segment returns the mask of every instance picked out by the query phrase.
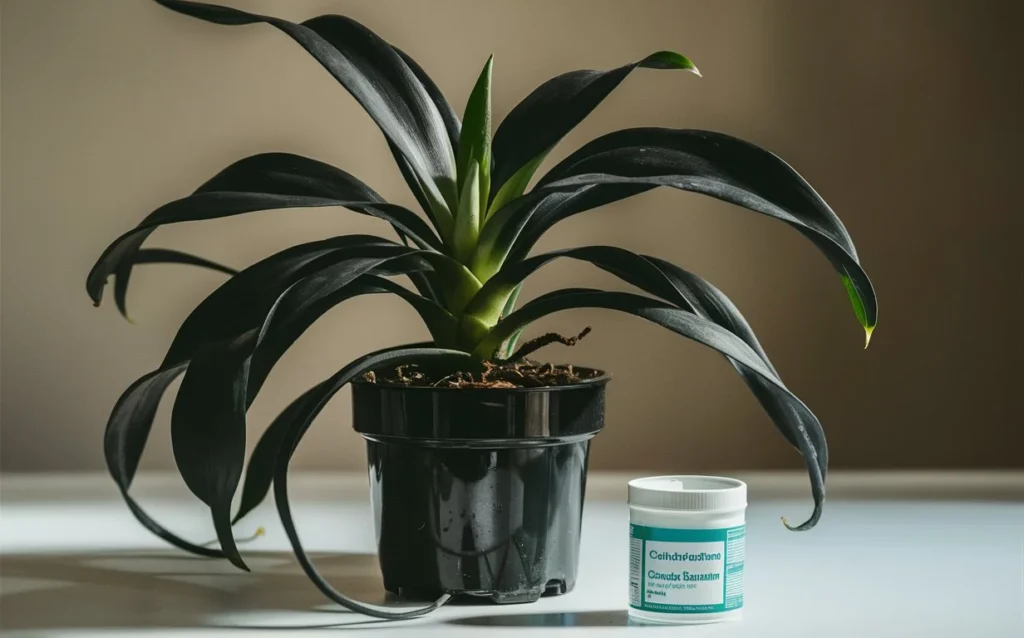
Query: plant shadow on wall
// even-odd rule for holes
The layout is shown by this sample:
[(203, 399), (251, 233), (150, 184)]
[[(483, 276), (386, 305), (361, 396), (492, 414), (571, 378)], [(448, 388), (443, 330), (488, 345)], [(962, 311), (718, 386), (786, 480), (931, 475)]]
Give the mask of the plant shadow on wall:
[[(195, 308), (179, 329), (161, 366), (132, 383), (115, 405), (104, 436), (106, 462), (131, 511), (143, 525), (174, 546), (199, 555), (222, 558), (245, 570), (231, 527), (261, 502), (271, 487), (292, 547), (307, 575), (327, 597), (353, 610), (388, 618), (412, 617), (446, 601), (453, 589), (440, 581), (426, 583), (444, 594), (434, 606), (402, 615), (359, 604), (338, 592), (321, 577), (304, 552), (292, 520), (287, 491), (288, 466), (298, 443), (323, 406), (347, 383), (379, 390), (363, 403), (394, 421), (396, 411), (381, 408), (388, 396), (412, 396), (411, 391), (445, 392), (452, 407), (446, 421), (425, 423), (426, 438), (456, 440), (451, 432), (484, 405), (546, 405), (605, 378), (599, 372), (533, 363), (524, 358), (545, 344), (574, 340), (545, 334), (517, 348), (520, 333), (536, 319), (570, 308), (597, 308), (629, 313), (715, 349), (727, 357), (783, 435), (804, 456), (815, 506), (810, 518), (792, 529), (810, 530), (822, 515), (828, 459), (825, 437), (818, 419), (784, 384), (743, 317), (723, 293), (699, 277), (660, 258), (609, 246), (588, 246), (529, 256), (538, 238), (562, 219), (659, 187), (701, 193), (785, 222), (814, 243), (835, 269), (868, 339), (877, 322), (875, 294), (845, 227), (821, 197), (786, 162), (753, 144), (712, 131), (657, 128), (624, 129), (595, 138), (539, 177), (534, 175), (550, 150), (636, 68), (698, 72), (690, 59), (666, 50), (610, 71), (569, 71), (542, 84), (515, 107), (491, 133), (491, 59), (486, 62), (460, 119), (428, 75), (407, 55), (350, 18), (327, 14), (299, 24), (228, 8), (178, 0), (156, 0), (179, 13), (224, 25), (269, 24), (297, 42), (362, 105), (380, 129), (424, 216), (389, 202), (349, 173), (307, 157), (283, 153), (264, 153), (236, 161), (183, 199), (164, 204), (103, 251), (87, 279), (88, 293), (97, 305), (111, 276), (115, 304), (125, 316), (128, 281), (136, 264), (179, 263), (223, 270), (232, 277)], [(239, 510), (232, 516), (231, 503), (245, 467), (246, 412), (275, 363), (296, 339), (331, 306), (367, 294), (396, 294), (409, 303), (430, 330), (432, 342), (399, 346), (362, 356), (296, 399), (265, 430), (248, 461)], [(161, 225), (227, 217), (252, 211), (338, 206), (387, 221), (402, 242), (366, 235), (338, 236), (290, 248), (239, 271), (175, 250), (142, 248), (148, 236)], [(179, 374), (183, 379), (172, 410), (171, 433), (175, 461), (189, 489), (210, 508), (220, 547), (204, 547), (173, 535), (146, 514), (128, 493), (162, 396)], [(539, 442), (579, 445), (577, 488), (567, 483), (548, 496), (581, 498), (588, 440), (603, 425), (603, 389), (569, 426), (571, 442), (546, 431), (526, 435), (517, 421), (478, 458), (463, 464), (482, 468), (476, 482), (503, 462), (500, 453)], [(638, 294), (576, 288), (551, 292), (515, 308), (523, 281), (547, 263), (565, 258), (588, 262), (638, 288)], [(522, 478), (510, 468), (477, 513), (513, 506), (543, 498), (544, 484), (516, 494)], [(418, 477), (403, 474), (406, 489), (380, 478), (383, 491), (408, 501)], [(418, 450), (414, 457), (451, 473), (437, 452)], [(363, 429), (357, 392), (355, 427), (372, 440), (383, 432)], [(411, 415), (401, 416), (400, 428), (405, 436), (418, 427)], [(449, 475), (444, 490), (456, 490), (465, 477)], [(459, 539), (452, 555), (482, 542)], [(510, 533), (538, 533), (535, 520)], [(540, 581), (524, 600), (539, 595), (547, 583)], [(407, 276), (414, 291), (390, 279)], [(560, 581), (569, 589), (575, 570)]]

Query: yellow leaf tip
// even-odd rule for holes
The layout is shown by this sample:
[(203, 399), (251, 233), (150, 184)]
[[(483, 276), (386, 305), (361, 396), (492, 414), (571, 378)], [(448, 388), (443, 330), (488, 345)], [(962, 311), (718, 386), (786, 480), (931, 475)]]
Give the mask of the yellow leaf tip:
[(865, 326), (865, 342), (864, 349), (866, 350), (870, 343), (871, 339), (875, 326), (874, 325), (870, 326)]
[(689, 69), (691, 73), (692, 73), (698, 77), (703, 77), (700, 71), (696, 66), (693, 66)]

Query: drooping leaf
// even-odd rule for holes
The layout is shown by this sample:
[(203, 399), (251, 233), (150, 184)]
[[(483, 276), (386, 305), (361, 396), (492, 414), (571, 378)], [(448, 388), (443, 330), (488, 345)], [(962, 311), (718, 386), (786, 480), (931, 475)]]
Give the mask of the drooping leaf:
[[(251, 454), (247, 465), (239, 508), (233, 520), (236, 523), (261, 504), (272, 486), (278, 451), (282, 448), (283, 439), (311, 393), (307, 392), (290, 403), (271, 423), (260, 438)], [(398, 348), (426, 348), (432, 346), (429, 342), (405, 345)], [(354, 290), (357, 286), (350, 286), (348, 290)], [(379, 292), (388, 292), (381, 288)], [(266, 348), (266, 342), (262, 345)]]
[(380, 238), (362, 235), (349, 235), (295, 246), (282, 251), (248, 267), (227, 281), (204, 299), (181, 324), (164, 359), (165, 364), (188, 360), (195, 351), (204, 344), (229, 339), (260, 326), (270, 309), (281, 294), (297, 281), (332, 264), (358, 257), (366, 258), (405, 255), (418, 251)]
[[(586, 261), (651, 294), (713, 322), (743, 339), (775, 375), (779, 376), (744, 317), (730, 300), (716, 288), (701, 278), (669, 262), (655, 257), (638, 255), (622, 248), (606, 246), (589, 246), (554, 251), (509, 264), (486, 283), (466, 311), (471, 314), (476, 313), (489, 320), (490, 308), (504, 297), (516, 282), (521, 282), (539, 268), (557, 259), (568, 258)], [(770, 416), (790, 443), (799, 448), (793, 432), (806, 430), (820, 458), (823, 474), (827, 465), (827, 449), (823, 430), (817, 421), (807, 421), (806, 416), (792, 410), (784, 396), (780, 399), (772, 386), (757, 374), (730, 360)], [(511, 355), (511, 350), (502, 345), (501, 351), (503, 359)]]
[[(518, 259), (525, 255), (541, 235), (555, 223), (577, 213), (653, 187), (665, 186), (704, 194), (786, 222), (810, 239), (841, 274), (849, 277), (864, 308), (862, 326), (869, 332), (877, 322), (877, 303), (871, 283), (861, 265), (848, 233), (833, 211), (797, 172), (775, 155), (752, 144), (723, 134), (704, 131), (647, 128), (617, 131), (590, 142), (552, 169), (531, 193), (494, 215), (482, 232), (478, 254), (489, 254), (491, 268), (506, 257)], [(486, 278), (486, 270), (477, 273)], [(550, 197), (551, 205), (542, 201)]]
[[(688, 301), (696, 313), (724, 327), (744, 340), (762, 359), (773, 372), (778, 375), (746, 320), (732, 302), (719, 290), (701, 278), (671, 263), (656, 257), (645, 255), (646, 259), (663, 271), (680, 295)], [(791, 444), (800, 448), (795, 432), (806, 432), (817, 452), (823, 478), (827, 475), (828, 453), (824, 432), (819, 422), (789, 405), (785, 396), (780, 396), (768, 382), (730, 358), (730, 362), (743, 378), (765, 410), (776, 424), (785, 424), (778, 428)]]
[(113, 408), (104, 433), (104, 457), (109, 473), (117, 485), (130, 511), (141, 524), (164, 541), (185, 551), (202, 556), (224, 558), (222, 550), (189, 542), (170, 532), (148, 515), (129, 493), (130, 488), (150, 432), (160, 400), (167, 388), (185, 369), (185, 364), (178, 364), (173, 366), (156, 370), (142, 377), (126, 389)]
[(642, 290), (714, 321), (743, 339), (762, 359), (772, 372), (777, 374), (753, 332), (733, 303), (720, 291), (698, 276), (662, 259), (634, 253), (626, 249), (613, 246), (585, 246), (552, 251), (510, 263), (487, 282), (467, 309), (467, 313), (483, 313), (497, 300), (507, 299), (500, 316), (508, 315), (524, 281), (540, 268), (556, 260), (566, 258), (588, 262)]
[[(789, 408), (801, 415), (802, 419), (775, 423), (780, 428), (819, 422), (816, 417), (796, 396), (792, 394), (751, 347), (738, 336), (726, 329), (692, 312), (659, 300), (633, 294), (583, 289), (571, 289), (552, 292), (535, 299), (501, 321), (473, 351), (480, 357), (490, 357), (511, 334), (539, 318), (562, 310), (582, 308), (604, 308), (633, 314), (714, 349), (770, 383), (780, 400), (784, 400)], [(804, 459), (809, 475), (815, 508), (807, 521), (790, 529), (805, 530), (812, 528), (820, 518), (825, 496), (824, 465), (827, 459), (820, 456), (816, 448), (816, 440), (804, 429), (791, 433)]]
[(273, 482), (273, 473), (278, 452), (282, 445), (284, 437), (306, 398), (305, 393), (293, 401), (276, 417), (262, 434), (249, 458), (247, 466), (238, 510), (231, 522), (236, 523), (261, 504)]
[(179, 471), (194, 494), (210, 507), (221, 547), (236, 566), (246, 569), (231, 534), (231, 501), (241, 476), (245, 453), (246, 412), (273, 365), (289, 346), (320, 316), (332, 306), (357, 294), (392, 292), (409, 301), (431, 328), (435, 339), (444, 339), (444, 332), (454, 334), (454, 319), (434, 303), (389, 281), (378, 278), (366, 279), (373, 270), (386, 265), (393, 272), (402, 272), (399, 262), (406, 268), (421, 269), (430, 265), (422, 262), (425, 251), (408, 249), (374, 256), (352, 256), (325, 266), (289, 286), (266, 311), (260, 325), (234, 338), (204, 344), (194, 353), (175, 403), (172, 415), (172, 441)]
[(141, 249), (136, 255), (135, 264), (174, 264), (191, 265), (208, 269), (230, 275), (238, 274), (238, 270), (195, 255), (171, 249), (159, 248), (152, 248), (148, 249)]
[[(477, 173), (476, 178), (478, 182), (478, 209), (485, 209), (489, 200), (491, 162), (491, 82), (493, 59), (493, 54), (488, 59), (469, 97), (464, 113), (464, 120), (457, 155), (457, 168), (461, 197), (465, 198), (465, 186), (473, 171)], [(482, 219), (484, 213), (480, 212), (477, 218)], [(460, 198), (460, 215), (462, 203)]]
[[(249, 403), (253, 400), (274, 365), (293, 343), (317, 320), (328, 310), (353, 297), (368, 294), (390, 293), (398, 296), (411, 305), (428, 327), (436, 344), (451, 341), (455, 331), (455, 318), (438, 305), (388, 280), (367, 273), (381, 269), (381, 264), (368, 263), (364, 260), (350, 260), (325, 269), (296, 283), (281, 296), (267, 314), (260, 328), (258, 341), (255, 345), (249, 377)], [(417, 259), (419, 255), (373, 261), (405, 263), (401, 270), (422, 267), (408, 258)]]
[(118, 273), (123, 276), (130, 271), (135, 255), (148, 236), (160, 225), (226, 217), (254, 211), (302, 207), (340, 206), (385, 220), (402, 230), (419, 246), (443, 251), (443, 245), (421, 218), (408, 209), (384, 202), (377, 193), (349, 174), (323, 163), (296, 155), (280, 153), (272, 153), (253, 156), (232, 164), (203, 185), (191, 196), (165, 204), (147, 217), (135, 228), (114, 241), (103, 253), (87, 277), (87, 289), (94, 303), (99, 303), (106, 280), (111, 274)]
[[(245, 417), (248, 366), (242, 365), (249, 357), (258, 332), (254, 329), (225, 343), (206, 344), (195, 353), (183, 379), (171, 416), (171, 438), (175, 461), (180, 474), (191, 491), (210, 508), (219, 543), (226, 556), (235, 566), (249, 571), (236, 546), (231, 527), (231, 503), (241, 477), (245, 455)], [(226, 380), (230, 387), (225, 388), (217, 381)]]
[[(543, 83), (513, 109), (495, 131), (492, 149), (495, 163), (492, 178), (491, 190), (496, 193), (515, 175), (524, 188), (545, 154), (591, 112), (636, 68), (667, 69), (682, 69), (700, 75), (695, 65), (682, 55), (668, 51), (659, 51), (639, 61), (608, 71), (579, 70), (562, 74)], [(533, 163), (533, 169), (521, 174), (522, 169)]]
[(118, 271), (114, 273), (115, 279), (114, 297), (116, 306), (124, 317), (129, 318), (126, 305), (127, 290), (133, 266), (141, 264), (183, 264), (206, 268), (229, 275), (237, 274), (237, 270), (224, 266), (212, 261), (188, 253), (169, 249), (156, 248), (152, 249), (139, 249), (131, 261), (122, 262)]
[(357, 101), (377, 124), (385, 137), (399, 149), (417, 176), (433, 208), (450, 210), (455, 200), (455, 164), (448, 128), (432, 97), (421, 80), (395, 49), (364, 26), (349, 18), (337, 15), (323, 15), (298, 24), (281, 19), (210, 4), (177, 0), (156, 0), (174, 11), (210, 22), (226, 25), (269, 24), (291, 37), (327, 70)]
[(222, 552), (189, 543), (168, 532), (147, 515), (128, 493), (129, 488), (148, 438), (161, 397), (174, 379), (183, 372), (194, 353), (206, 343), (239, 335), (259, 324), (278, 296), (294, 281), (315, 266), (334, 250), (351, 249), (367, 246), (374, 250), (410, 251), (392, 242), (367, 236), (349, 236), (294, 247), (251, 266), (223, 284), (193, 311), (181, 327), (161, 367), (132, 384), (122, 395), (111, 412), (104, 439), (104, 454), (109, 469), (133, 514), (149, 529), (162, 538), (187, 551), (208, 556), (223, 556)]
[(298, 445), (315, 418), (334, 395), (345, 385), (365, 372), (396, 364), (440, 360), (465, 364), (474, 361), (473, 357), (463, 352), (430, 348), (404, 348), (376, 352), (358, 359), (307, 392), (298, 400), (279, 449), (273, 483), (275, 499), (280, 517), (298, 562), (307, 576), (327, 598), (351, 611), (379, 618), (393, 620), (413, 618), (430, 612), (446, 602), (450, 596), (446, 594), (433, 603), (423, 608), (400, 612), (359, 602), (339, 592), (324, 579), (313, 564), (301, 543), (291, 512), (287, 482), (290, 462)]
[[(377, 254), (415, 257), (419, 252), (371, 237), (353, 236), (342, 239), (297, 247), (250, 267), (215, 291), (184, 323), (168, 355), (166, 366), (132, 385), (112, 411), (104, 451), (111, 471), (137, 519), (159, 536), (185, 550), (209, 556), (224, 556), (220, 551), (193, 545), (170, 534), (147, 516), (127, 493), (149, 433), (159, 401), (169, 384), (192, 360), (176, 404), (178, 449), (182, 451), (182, 474), (193, 491), (211, 506), (219, 539), (239, 567), (243, 565), (229, 533), (231, 477), (238, 473), (244, 453), (244, 409), (252, 401), (239, 398), (239, 388), (245, 388), (249, 354), (245, 347), (265, 346), (258, 350), (252, 376), (258, 379), (252, 397), (275, 362), (291, 344), (322, 313), (345, 298), (370, 292), (392, 292), (409, 301), (433, 330), (444, 320), (453, 325), (445, 330), (454, 333), (454, 320), (437, 305), (390, 281), (373, 277), (347, 295), (337, 269), (288, 288), (290, 281), (314, 267), (329, 268), (330, 262), (322, 258), (332, 250), (351, 258), (366, 241)], [(258, 331), (260, 341), (227, 338), (221, 345), (203, 341), (242, 331), (267, 320), (268, 313), (278, 321)], [(191, 445), (190, 440), (215, 433), (223, 434), (223, 445), (201, 448)], [(284, 290), (293, 290), (296, 304), (272, 305)], [(398, 261), (387, 270), (391, 275), (424, 265), (407, 263), (404, 267)], [(259, 302), (262, 290), (279, 291), (269, 305)], [(226, 474), (195, 474), (195, 468), (209, 472), (211, 467)], [(431, 251), (429, 259), (448, 259)], [(216, 462), (203, 463), (206, 455)], [(380, 263), (394, 260), (377, 258)]]

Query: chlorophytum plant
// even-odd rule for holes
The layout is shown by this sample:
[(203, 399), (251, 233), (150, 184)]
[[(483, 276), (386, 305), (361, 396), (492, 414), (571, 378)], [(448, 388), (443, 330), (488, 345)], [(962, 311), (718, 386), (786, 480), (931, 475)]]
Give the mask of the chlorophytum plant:
[[(104, 449), (107, 466), (132, 512), (145, 527), (174, 546), (202, 556), (223, 557), (246, 569), (232, 531), (234, 523), (253, 510), (273, 487), (280, 516), (300, 563), (314, 577), (296, 532), (287, 497), (287, 473), (295, 449), (321, 409), (343, 386), (365, 373), (411, 363), (436, 363), (461, 371), (516, 358), (517, 336), (535, 320), (565, 309), (596, 308), (629, 313), (717, 350), (734, 366), (782, 434), (804, 457), (814, 500), (813, 514), (794, 530), (813, 528), (822, 513), (828, 457), (825, 436), (816, 416), (786, 387), (742, 315), (723, 293), (696, 275), (658, 257), (609, 246), (587, 246), (531, 255), (532, 248), (547, 230), (568, 217), (660, 187), (700, 193), (779, 220), (803, 234), (832, 263), (868, 339), (877, 322), (877, 299), (846, 228), (826, 203), (796, 171), (774, 154), (738, 138), (701, 129), (629, 128), (602, 135), (583, 145), (542, 175), (536, 173), (551, 150), (635, 69), (699, 73), (691, 60), (664, 50), (612, 70), (573, 70), (543, 82), (494, 127), (491, 108), (492, 60), (487, 59), (460, 118), (428, 75), (411, 57), (349, 17), (322, 15), (299, 24), (229, 8), (180, 0), (158, 0), (159, 4), (185, 15), (224, 25), (269, 24), (298, 43), (351, 94), (376, 123), (425, 216), (388, 201), (350, 173), (310, 158), (288, 153), (264, 153), (238, 160), (185, 197), (163, 205), (107, 247), (87, 277), (88, 294), (99, 305), (107, 279), (114, 277), (113, 299), (124, 316), (129, 278), (137, 264), (175, 263), (214, 268), (232, 276), (195, 308), (180, 327), (161, 365), (132, 384), (115, 404), (105, 432)], [(357, 296), (393, 293), (407, 302), (428, 327), (432, 342), (398, 346), (364, 355), (296, 398), (264, 431), (246, 464), (246, 412), (278, 359), (303, 332), (328, 310)], [(142, 247), (151, 233), (163, 225), (228, 217), (256, 211), (308, 208), (341, 207), (388, 222), (400, 241), (369, 235), (345, 235), (294, 246), (237, 271), (183, 252)], [(210, 510), (220, 547), (192, 543), (172, 533), (148, 515), (129, 493), (161, 399), (172, 382), (184, 373), (170, 416), (174, 459), (187, 486)], [(563, 258), (588, 262), (637, 288), (636, 294), (573, 287), (549, 293), (515, 308), (522, 282), (544, 265)], [(232, 515), (232, 501), (241, 483), (240, 507)], [(409, 277), (412, 289), (391, 280), (395, 276)]]

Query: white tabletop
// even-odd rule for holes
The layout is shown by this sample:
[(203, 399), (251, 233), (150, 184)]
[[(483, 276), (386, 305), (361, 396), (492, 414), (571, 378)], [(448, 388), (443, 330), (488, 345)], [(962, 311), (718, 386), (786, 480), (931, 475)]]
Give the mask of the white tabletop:
[[(595, 477), (585, 513), (578, 585), (572, 593), (525, 605), (451, 605), (428, 617), (398, 624), (353, 615), (325, 602), (297, 568), (271, 505), (265, 504), (238, 527), (245, 534), (264, 524), (268, 534), (243, 548), (253, 574), (240, 573), (227, 563), (194, 558), (165, 546), (136, 523), (103, 477), (4, 478), (0, 484), (4, 500), (0, 512), (0, 626), (5, 636), (192, 636), (217, 627), (217, 635), (265, 636), (272, 627), (276, 636), (296, 635), (311, 628), (361, 629), (383, 636), (578, 635), (685, 635), (689, 637), (870, 638), (1021, 638), (1024, 634), (1024, 507), (1021, 475), (1009, 475), (996, 488), (937, 501), (925, 495), (865, 499), (856, 489), (838, 490), (817, 530), (802, 534), (785, 531), (778, 517), (795, 519), (808, 510), (807, 499), (788, 499), (758, 486), (758, 476), (751, 477), (751, 504), (748, 510), (745, 610), (742, 622), (685, 627), (632, 625), (626, 615), (628, 510), (620, 499), (625, 487), (618, 477)], [(371, 602), (384, 601), (374, 550), (372, 519), (360, 478), (322, 476), (296, 482), (294, 509), (306, 547), (321, 553), (319, 565), (338, 587)], [(200, 505), (154, 478), (139, 491), (154, 516), (191, 540), (210, 538), (210, 527)]]

